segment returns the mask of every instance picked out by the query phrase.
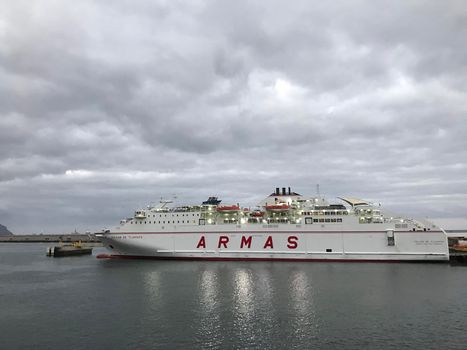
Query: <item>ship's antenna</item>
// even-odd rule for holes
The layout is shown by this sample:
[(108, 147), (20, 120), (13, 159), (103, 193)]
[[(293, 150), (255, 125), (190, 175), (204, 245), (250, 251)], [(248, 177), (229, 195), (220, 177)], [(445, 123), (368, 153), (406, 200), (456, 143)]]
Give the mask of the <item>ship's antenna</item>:
[(166, 207), (167, 205), (168, 204), (173, 203), (173, 200), (164, 200), (163, 197), (161, 197), (160, 204), (162, 204), (161, 208), (160, 206), (161, 209)]

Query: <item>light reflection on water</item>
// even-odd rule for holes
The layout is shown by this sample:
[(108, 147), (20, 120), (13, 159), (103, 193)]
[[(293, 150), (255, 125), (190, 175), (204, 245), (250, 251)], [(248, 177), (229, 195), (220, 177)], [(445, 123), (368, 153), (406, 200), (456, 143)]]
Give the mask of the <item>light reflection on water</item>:
[(161, 290), (163, 290), (161, 280), (160, 271), (156, 269), (157, 270), (147, 271), (143, 274), (144, 279), (143, 282), (144, 284), (145, 294), (148, 298), (147, 303), (152, 310), (158, 310), (163, 299), (163, 297), (161, 294)]
[(232, 312), (234, 331), (237, 337), (241, 337), (253, 340), (256, 324), (255, 326), (254, 317), (257, 310), (254, 301), (253, 277), (251, 271), (244, 269), (238, 269), (234, 272), (232, 284), (233, 289)]
[(205, 348), (218, 348), (222, 343), (222, 331), (220, 325), (220, 319), (219, 296), (220, 291), (219, 286), (218, 275), (216, 271), (210, 270), (203, 270), (201, 273), (200, 280), (198, 285), (199, 305), (199, 312), (197, 313), (197, 317), (194, 321), (197, 325), (197, 339), (204, 339), (204, 342), (201, 342)]
[(314, 299), (312, 285), (308, 275), (304, 271), (298, 270), (294, 270), (290, 277), (290, 285), (289, 289), (290, 293), (291, 306), (293, 311), (293, 315), (292, 322), (295, 336), (301, 340), (310, 336), (317, 337), (319, 330), (319, 321), (316, 315), (316, 311), (314, 307)]

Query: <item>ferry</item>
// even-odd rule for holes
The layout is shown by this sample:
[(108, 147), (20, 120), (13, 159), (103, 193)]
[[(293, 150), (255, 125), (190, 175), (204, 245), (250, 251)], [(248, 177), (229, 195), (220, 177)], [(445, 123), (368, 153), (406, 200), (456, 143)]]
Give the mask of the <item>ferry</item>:
[(110, 252), (106, 257), (115, 258), (217, 260), (329, 261), (349, 262), (368, 261), (408, 261), (441, 262), (449, 260), (448, 238), (443, 229), (430, 222), (391, 214), (378, 205), (356, 198), (340, 197), (338, 203), (331, 203), (321, 196), (303, 196), (284, 187), (278, 188), (253, 208), (242, 207), (237, 203), (222, 204), (218, 197), (212, 197), (198, 205), (177, 206), (170, 201), (162, 201), (157, 205), (136, 210), (131, 217), (121, 220), (119, 225), (112, 229), (105, 229), (97, 235)]

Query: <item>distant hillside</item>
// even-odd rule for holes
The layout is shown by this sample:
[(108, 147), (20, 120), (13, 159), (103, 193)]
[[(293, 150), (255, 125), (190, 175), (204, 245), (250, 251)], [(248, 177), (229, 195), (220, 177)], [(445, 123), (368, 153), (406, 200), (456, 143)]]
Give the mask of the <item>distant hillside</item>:
[(0, 235), (2, 236), (13, 235), (7, 228), (7, 227), (0, 224)]

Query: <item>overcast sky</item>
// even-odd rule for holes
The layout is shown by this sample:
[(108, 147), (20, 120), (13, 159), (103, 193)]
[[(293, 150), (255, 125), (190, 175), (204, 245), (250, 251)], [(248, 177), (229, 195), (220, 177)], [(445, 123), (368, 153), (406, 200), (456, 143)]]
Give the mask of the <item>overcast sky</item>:
[(130, 215), (136, 207), (176, 195), (179, 202), (198, 203), (210, 195), (218, 195), (227, 203), (253, 205), (277, 187), (290, 186), (301, 194), (316, 194), (316, 183), (326, 197), (351, 196), (372, 200), (399, 213), (424, 217), (467, 217), (467, 7), (465, 1), (154, 1), (23, 1), (0, 0), (0, 222), (16, 233), (53, 233), (102, 229)]

